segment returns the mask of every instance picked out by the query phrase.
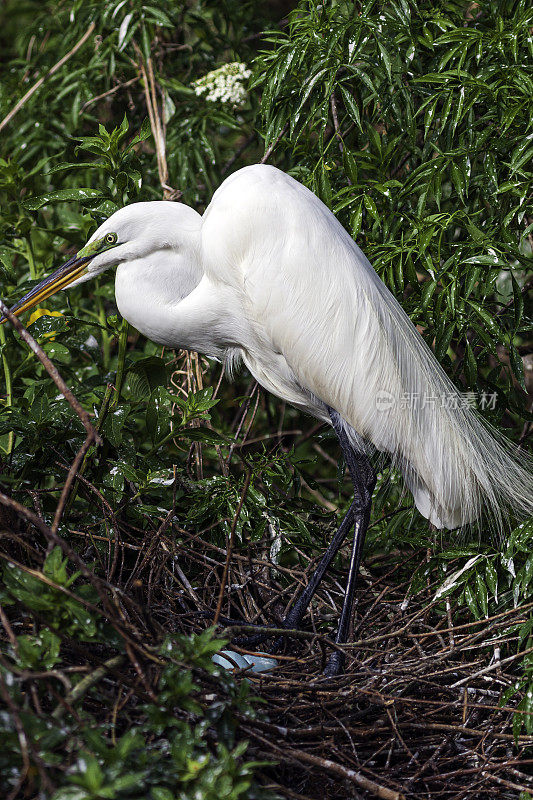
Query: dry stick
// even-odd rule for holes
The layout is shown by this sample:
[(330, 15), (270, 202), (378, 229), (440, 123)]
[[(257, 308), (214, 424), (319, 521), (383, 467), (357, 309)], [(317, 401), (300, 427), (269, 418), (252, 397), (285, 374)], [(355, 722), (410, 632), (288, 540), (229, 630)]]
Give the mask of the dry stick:
[(482, 771), (481, 774), (483, 777), (493, 781), (509, 789), (522, 792), (527, 792), (530, 797), (529, 792), (531, 792), (531, 787), (526, 786), (514, 783), (515, 782), (508, 781), (497, 776), (486, 772), (487, 771)]
[(97, 443), (101, 442), (99, 435), (92, 423), (89, 414), (85, 411), (66, 384), (54, 365), (35, 340), (18, 319), (0, 299), (0, 311), (11, 323), (29, 347), (39, 359), (58, 388), (80, 419), (86, 430), (87, 435), (70, 468), (56, 510), (51, 530), (54, 534), (56, 533), (73, 483), (85, 454), (93, 442)]
[(18, 655), (18, 642), (16, 637), (12, 629), (8, 619), (1, 604), (0, 605), (0, 621), (6, 633), (10, 643), (16, 655)]
[[(487, 736), (487, 731), (451, 724), (426, 722), (420, 723), (402, 721), (402, 728), (408, 728), (419, 729), (423, 731), (428, 729), (438, 731), (454, 733), (456, 736), (461, 733), (467, 736), (472, 736), (480, 738)], [(514, 742), (519, 745), (529, 745), (533, 744), (533, 736), (524, 735), (516, 737), (512, 734), (506, 734), (491, 729), (488, 734), (493, 738), (505, 741)], [(510, 710), (515, 711), (515, 709)]]
[(221, 175), (224, 176), (243, 153), (252, 143), (255, 139), (255, 133), (247, 137), (247, 138), (239, 147), (235, 152), (233, 156), (224, 164), (221, 170)]
[(132, 78), (127, 81), (118, 84), (111, 89), (103, 93), (92, 98), (84, 103), (80, 110), (82, 112), (98, 101), (107, 97), (115, 93), (121, 89), (125, 88), (134, 84), (139, 81), (139, 76), (135, 76), (137, 77)]
[(111, 607), (110, 594), (113, 598), (116, 605), (117, 588), (88, 568), (83, 560), (74, 549), (69, 546), (65, 540), (47, 526), (45, 522), (32, 511), (6, 495), (0, 492), (0, 503), (12, 509), (36, 527), (44, 536), (47, 540), (52, 541), (60, 547), (66, 557), (72, 561), (78, 568), (83, 576), (88, 579), (98, 593), (103, 605), (103, 611), (89, 602), (74, 595), (67, 589), (51, 582), (43, 575), (14, 561), (12, 557), (1, 556), (14, 563), (26, 572), (33, 574), (45, 583), (53, 585), (55, 589), (74, 597), (86, 607), (104, 616), (116, 630), (123, 640), (126, 646), (130, 645), (140, 651), (147, 658), (160, 664), (160, 661), (143, 648), (139, 642), (131, 638), (130, 632), (121, 627), (110, 611), (116, 612), (116, 607)]
[[(309, 641), (311, 647), (315, 642), (321, 644), (330, 648), (340, 653), (345, 654), (344, 645), (339, 645), (325, 635), (319, 634), (314, 631), (306, 631), (290, 628), (279, 628), (248, 623), (234, 623), (224, 625), (224, 631), (231, 632), (234, 638), (236, 634), (245, 633), (249, 633), (266, 634), (270, 637), (279, 637), (292, 638), (304, 641)], [(328, 681), (323, 676), (319, 676), (317, 680), (320, 682)], [(261, 676), (263, 680), (268, 680), (269, 676), (265, 674)], [(379, 696), (380, 701), (380, 705), (385, 705), (381, 696)], [(374, 696), (374, 693), (366, 693)], [(359, 691), (365, 693), (364, 689)]]
[(82, 37), (71, 50), (56, 63), (45, 75), (40, 78), (16, 104), (0, 123), (0, 131), (6, 126), (22, 107), (41, 86), (45, 80), (53, 75), (78, 51), (95, 29), (95, 23), (92, 22)]
[[(0, 694), (9, 710), (15, 726), (19, 740), (24, 769), (24, 774), (27, 775), (30, 766), (29, 757), (30, 752), (37, 769), (44, 789), (49, 793), (53, 792), (54, 787), (46, 772), (45, 765), (30, 737), (27, 734), (19, 714), (19, 710), (17, 706), (10, 696), (4, 676), (0, 672)], [(11, 793), (8, 799), (15, 798), (16, 794)]]
[(90, 440), (100, 444), (101, 440), (91, 421), (90, 416), (80, 404), (66, 384), (57, 369), (35, 340), (18, 319), (9, 309), (0, 298), (0, 311), (9, 321), (41, 362), (52, 379), (58, 388), (80, 419), (87, 432), (87, 436)]
[(244, 424), (253, 395), (258, 389), (258, 383), (254, 379), (252, 387), (244, 403), (244, 409), (234, 437), (234, 441), (230, 446), (225, 463), (226, 470), (229, 472), (229, 467), (235, 446), (241, 430)]
[(265, 153), (260, 162), (262, 164), (266, 162), (272, 153), (274, 149), (288, 129), (288, 123), (286, 123), (274, 142), (270, 146)]
[(150, 124), (156, 148), (156, 153), (159, 179), (163, 192), (164, 199), (180, 198), (181, 194), (168, 185), (168, 168), (166, 158), (166, 153), (165, 136), (158, 109), (155, 81), (152, 62), (149, 57), (145, 68), (144, 60), (140, 51), (136, 44), (135, 46), (139, 61), (139, 66), (144, 85), (145, 100), (148, 112)]
[(51, 529), (55, 534), (57, 532), (71, 489), (85, 456), (93, 441), (93, 436), (88, 435), (85, 439), (69, 469), (66, 480), (61, 493), (59, 501), (57, 505)]
[(124, 662), (125, 658), (122, 654), (109, 659), (100, 666), (83, 678), (71, 691), (64, 699), (65, 705), (60, 705), (51, 713), (54, 719), (59, 720), (64, 714), (68, 705), (71, 705), (85, 695), (89, 689), (104, 677), (109, 670), (117, 668)]
[(275, 745), (252, 730), (245, 729), (247, 734), (260, 741), (270, 749), (274, 750), (279, 760), (294, 762), (294, 760), (305, 763), (348, 781), (364, 789), (382, 800), (405, 800), (405, 796), (399, 792), (380, 785), (366, 777), (361, 773), (346, 767), (329, 759), (324, 759), (301, 750), (285, 747), (283, 750)]
[[(20, 516), (24, 518), (38, 529), (48, 541), (51, 541), (58, 545), (63, 552), (77, 567), (84, 576), (96, 587), (116, 590), (113, 586), (90, 570), (75, 550), (72, 549), (63, 538), (49, 528), (43, 520), (33, 512), (10, 497), (0, 492), (0, 503), (13, 510)], [(63, 586), (61, 590), (68, 594), (70, 592)], [(100, 596), (105, 602), (106, 596), (103, 592)], [(30, 568), (24, 567), (24, 571), (30, 571)], [(14, 560), (9, 556), (10, 561)], [(83, 602), (87, 604), (88, 600)], [(59, 587), (54, 584), (55, 588)]]
[(152, 102), (157, 135), (156, 141), (158, 149), (159, 159), (161, 164), (160, 181), (162, 186), (165, 191), (172, 188), (167, 185), (168, 177), (168, 168), (166, 158), (166, 146), (165, 137), (161, 120), (158, 110), (156, 89), (152, 61), (149, 57), (147, 64), (148, 75), (150, 83), (150, 88), (152, 96)]
[(79, 603), (89, 610), (100, 615), (101, 611), (98, 607), (89, 601), (84, 599), (66, 587), (59, 584), (47, 577), (44, 573), (26, 566), (3, 552), (0, 552), (0, 558), (9, 564), (13, 565), (23, 572), (36, 578), (42, 583), (65, 595)]
[(226, 557), (223, 574), (221, 582), (216, 611), (213, 620), (214, 625), (218, 624), (218, 621), (221, 611), (231, 556), (233, 548), (235, 532), (240, 513), (250, 484), (251, 476), (250, 470), (247, 470), (243, 488), (237, 509), (233, 520), (228, 543)]
[[(334, 124), (335, 134), (338, 140), (338, 145), (341, 155), (343, 154), (344, 146), (339, 124), (337, 113), (337, 109), (336, 102), (335, 93), (333, 92), (330, 99), (330, 103), (332, 114)], [(348, 181), (351, 185), (351, 182), (348, 178)]]
[(486, 667), (452, 684), (449, 688), (451, 689), (459, 687), (471, 681), (476, 678), (487, 674), (488, 673), (500, 668), (504, 665), (512, 662), (533, 652), (533, 646), (526, 649), (504, 659), (493, 663)]

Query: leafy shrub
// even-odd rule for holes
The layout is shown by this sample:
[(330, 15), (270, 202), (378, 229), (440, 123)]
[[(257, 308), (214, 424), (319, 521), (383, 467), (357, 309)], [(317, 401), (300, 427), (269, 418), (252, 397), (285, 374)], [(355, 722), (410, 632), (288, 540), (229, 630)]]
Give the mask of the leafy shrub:
[[(342, 1), (287, 3), (283, 20), (274, 5), (237, 0), (186, 2), (8, 2), (2, 5), (0, 117), (39, 79), (45, 80), (3, 127), (0, 148), (0, 276), (3, 298), (17, 299), (119, 207), (136, 200), (180, 199), (202, 210), (226, 174), (269, 153), (271, 160), (313, 189), (351, 232), (459, 386), (473, 395), (490, 420), (517, 441), (530, 418), (523, 359), (530, 351), (531, 321), (527, 304), (533, 227), (530, 105), (533, 86), (529, 65), (532, 10), (525, 0), (471, 4), (440, 0), (431, 5), (404, 0), (359, 5)], [(215, 391), (202, 384), (207, 365), (170, 354), (130, 330), (115, 314), (112, 282), (106, 277), (49, 300), (47, 310), (29, 328), (93, 418), (105, 443), (89, 451), (58, 533), (90, 565), (93, 577), (121, 583), (122, 596), (150, 609), (152, 584), (129, 585), (139, 549), (172, 510), (172, 535), (178, 543), (202, 532), (214, 546), (223, 547), (244, 496), (235, 528), (236, 547), (267, 540), (285, 566), (320, 548), (335, 520), (323, 509), (350, 502), (347, 484), (339, 497), (337, 474), (312, 446), (331, 447), (331, 434), (306, 437), (303, 416), (270, 397), (254, 395), (247, 375)], [(150, 643), (142, 658), (153, 671), (146, 685), (128, 672), (130, 701), (117, 714), (116, 726), (98, 730), (103, 709), (114, 703), (119, 677), (106, 667), (106, 679), (76, 697), (76, 672), (69, 688), (57, 684), (59, 671), (84, 665), (93, 672), (116, 657), (130, 665), (126, 644), (133, 630), (118, 623), (88, 576), (71, 572), (75, 565), (31, 528), (2, 516), (3, 604), (16, 632), (14, 642), (3, 641), (0, 677), (12, 713), (1, 712), (0, 770), (13, 791), (20, 781), (55, 798), (128, 797), (259, 797), (262, 791), (238, 735), (238, 718), (255, 716), (244, 684), (216, 671), (209, 657), (221, 645), (208, 634), (178, 635), (161, 611), (169, 597), (164, 593), (148, 623), (137, 610), (135, 635)], [(65, 475), (85, 434), (45, 372), (12, 331), (1, 327), (0, 350), (5, 387), (0, 408), (1, 487), (51, 525)], [(458, 609), (486, 618), (532, 596), (531, 527), (516, 527), (501, 554), (493, 544), (447, 546), (414, 581), (465, 570), (447, 591)], [(429, 531), (386, 469), (379, 481), (368, 548), (425, 547)], [(254, 73), (238, 104), (195, 91), (206, 76), (229, 62), (243, 64)], [(523, 711), (531, 708), (531, 656), (525, 656), (511, 690)], [(121, 571), (108, 555), (120, 528), (131, 536)], [(248, 446), (249, 423), (237, 434), (239, 406), (253, 417), (256, 446)], [(532, 628), (528, 621), (516, 632), (519, 651), (531, 649)], [(31, 744), (26, 770), (14, 708)], [(33, 679), (33, 693), (24, 689), (28, 673), (51, 673), (45, 684)], [(516, 729), (531, 732), (531, 717), (517, 715)], [(68, 53), (68, 61), (53, 73), (51, 68)]]

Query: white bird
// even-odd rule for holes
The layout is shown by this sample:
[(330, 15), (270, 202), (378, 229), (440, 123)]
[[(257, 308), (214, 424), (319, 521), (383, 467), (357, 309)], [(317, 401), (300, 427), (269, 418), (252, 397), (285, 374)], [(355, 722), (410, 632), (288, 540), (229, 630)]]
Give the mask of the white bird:
[[(230, 373), (241, 360), (262, 387), (335, 428), (354, 484), (355, 499), (309, 585), (288, 614), (286, 625), (297, 626), (326, 569), (353, 523), (356, 530), (346, 597), (336, 641), (346, 640), (356, 577), (376, 478), (369, 461), (367, 445), (388, 454), (403, 474), (419, 512), (438, 528), (454, 528), (477, 520), (486, 509), (501, 529), (504, 508), (523, 515), (533, 514), (533, 484), (530, 461), (514, 453), (512, 445), (490, 428), (467, 405), (397, 301), (376, 274), (368, 260), (326, 206), (306, 187), (273, 166), (253, 165), (237, 171), (223, 182), (203, 215), (182, 204), (162, 201), (134, 203), (119, 210), (103, 223), (79, 253), (30, 292), (11, 310), (20, 313), (59, 290), (85, 281), (116, 266), (115, 293), (119, 312), (139, 331), (158, 344), (197, 351), (225, 361)], [(328, 668), (330, 674), (342, 668), (342, 660), (335, 653)]]

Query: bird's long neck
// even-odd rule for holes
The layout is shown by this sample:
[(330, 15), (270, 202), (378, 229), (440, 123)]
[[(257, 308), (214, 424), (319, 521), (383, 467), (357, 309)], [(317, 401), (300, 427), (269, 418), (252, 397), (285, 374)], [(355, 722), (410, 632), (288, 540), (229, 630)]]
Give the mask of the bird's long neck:
[(169, 347), (196, 350), (210, 356), (222, 358), (227, 348), (234, 347), (238, 341), (238, 332), (235, 319), (239, 314), (237, 309), (232, 309), (232, 297), (225, 298), (223, 289), (214, 290), (209, 280), (204, 276), (199, 257), (189, 253), (182, 259), (176, 252), (163, 250), (153, 254), (149, 266), (146, 258), (132, 260), (118, 266), (115, 283), (115, 292), (118, 309), (124, 318), (139, 331), (153, 341)]
[(169, 345), (168, 336), (172, 333), (173, 321), (172, 309), (198, 285), (203, 275), (199, 262), (194, 253), (188, 255), (187, 259), (180, 258), (173, 250), (164, 249), (141, 258), (127, 261), (117, 267), (115, 282), (115, 295), (118, 308), (123, 317), (138, 330), (156, 343)]

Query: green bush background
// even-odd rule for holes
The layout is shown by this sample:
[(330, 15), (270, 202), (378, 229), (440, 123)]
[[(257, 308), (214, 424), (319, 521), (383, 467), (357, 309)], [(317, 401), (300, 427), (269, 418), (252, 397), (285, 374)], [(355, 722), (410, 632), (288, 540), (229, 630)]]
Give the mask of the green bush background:
[[(202, 211), (225, 175), (264, 156), (315, 191), (356, 239), (457, 384), (479, 398), (496, 395), (495, 406), (483, 412), (517, 442), (532, 418), (523, 359), (531, 350), (530, 283), (533, 220), (531, 10), (528, 2), (345, 3), (181, 2), (51, 2), (7, 0), (0, 11), (0, 119), (41, 77), (46, 79), (0, 133), (0, 295), (11, 302), (76, 249), (110, 213), (129, 202), (176, 197)], [(171, 505), (172, 479), (180, 524), (192, 531), (212, 527), (210, 535), (223, 544), (241, 496), (246, 471), (253, 477), (236, 529), (237, 538), (261, 539), (270, 522), (284, 531), (283, 559), (297, 558), (291, 546), (320, 549), (335, 520), (329, 509), (349, 503), (349, 488), (312, 446), (313, 437), (279, 436), (276, 431), (309, 430), (313, 423), (272, 397), (260, 395), (252, 434), (258, 445), (229, 451), (235, 415), (252, 385), (247, 374), (223, 385), (212, 399), (220, 368), (200, 361), (185, 380), (169, 381), (179, 359), (129, 330), (115, 316), (112, 276), (107, 275), (44, 304), (62, 317), (42, 316), (29, 328), (101, 428), (105, 445), (90, 454), (85, 475), (122, 519), (142, 532)], [(21, 670), (49, 670), (62, 664), (71, 641), (96, 642), (108, 658), (124, 652), (123, 642), (103, 618), (23, 570), (40, 564), (39, 575), (98, 606), (98, 599), (55, 549), (44, 560), (43, 543), (36, 534), (30, 548), (4, 552), (3, 606), (30, 624), (31, 632), (2, 647), (1, 675), (5, 692), (20, 709), (42, 765), (24, 779), (62, 798), (131, 797), (253, 797), (262, 793), (236, 737), (235, 712), (254, 715), (243, 690), (224, 674), (218, 677), (220, 709), (195, 706), (193, 669), (211, 675), (212, 640), (173, 637), (158, 650), (166, 663), (159, 679), (157, 703), (145, 704), (132, 728), (113, 745), (106, 731), (97, 732), (91, 711), (52, 728), (34, 711), (20, 681)], [(0, 481), (5, 492), (33, 509), (31, 492), (38, 491), (44, 520), (51, 522), (68, 466), (84, 439), (81, 426), (39, 364), (10, 328), (1, 328)], [(474, 554), (482, 554), (454, 586), (454, 601), (479, 619), (530, 597), (533, 583), (532, 523), (516, 527), (504, 545), (441, 542), (414, 511), (397, 480), (384, 472), (377, 491), (368, 548), (417, 547), (435, 538), (434, 568), (460, 567)], [(194, 92), (193, 82), (220, 65), (243, 61), (253, 72), (243, 107), (212, 103)], [(77, 551), (81, 549), (68, 527), (85, 525), (105, 539), (112, 535), (90, 493), (80, 487), (59, 531)], [(24, 773), (14, 719), (0, 716), (0, 770), (12, 790)], [(525, 656), (514, 689), (521, 709), (532, 710), (533, 661)], [(158, 158), (147, 106), (150, 71), (166, 152), (166, 169)], [(92, 23), (88, 38), (57, 72), (50, 69), (77, 44)], [(532, 624), (520, 628), (518, 648), (531, 647)], [(196, 726), (173, 719), (176, 706), (193, 714)], [(337, 457), (330, 433), (320, 431), (321, 445)], [(109, 388), (118, 372), (125, 375), (120, 397)], [(517, 717), (517, 727), (533, 732), (533, 718)], [(210, 725), (217, 743), (209, 750), (204, 733)], [(50, 775), (52, 789), (43, 784), (43, 771)], [(43, 708), (53, 703), (44, 690)], [(221, 452), (229, 467), (221, 471)]]

